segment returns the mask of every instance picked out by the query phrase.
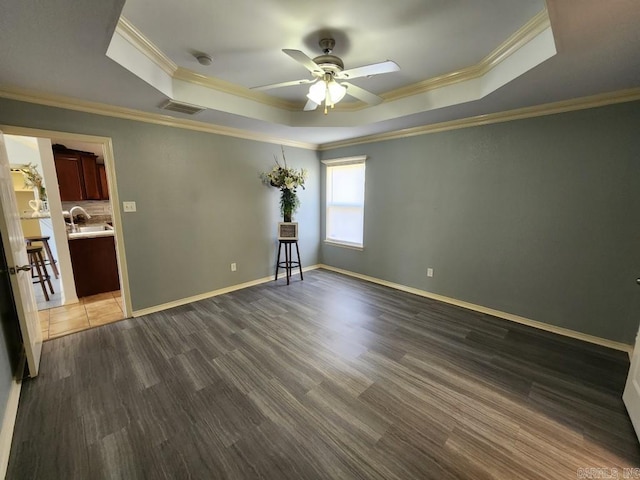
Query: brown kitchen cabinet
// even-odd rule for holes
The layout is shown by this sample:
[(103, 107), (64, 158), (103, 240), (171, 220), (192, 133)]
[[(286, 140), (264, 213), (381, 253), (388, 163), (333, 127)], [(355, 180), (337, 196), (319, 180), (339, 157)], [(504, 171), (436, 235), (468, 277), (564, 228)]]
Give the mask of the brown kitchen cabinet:
[(55, 154), (54, 157), (60, 195), (62, 201), (70, 201), (83, 200), (85, 196), (83, 189), (82, 168), (80, 157), (75, 155)]
[(98, 175), (99, 183), (100, 187), (101, 199), (105, 200), (109, 200), (109, 192), (106, 171), (104, 164), (97, 164), (98, 171)]
[(120, 290), (117, 261), (114, 238), (113, 236), (102, 236), (103, 237), (69, 239), (69, 248), (77, 295), (79, 298), (106, 292)]
[(97, 156), (92, 153), (79, 151), (68, 149), (60, 145), (54, 145), (53, 149), (55, 165), (60, 193), (62, 201), (98, 200), (103, 198), (100, 176), (97, 161)]
[(98, 170), (96, 162), (97, 158), (94, 154), (90, 155), (83, 154), (81, 156), (83, 175), (83, 179), (85, 187), (85, 199), (90, 200), (97, 200), (101, 199), (101, 195)]

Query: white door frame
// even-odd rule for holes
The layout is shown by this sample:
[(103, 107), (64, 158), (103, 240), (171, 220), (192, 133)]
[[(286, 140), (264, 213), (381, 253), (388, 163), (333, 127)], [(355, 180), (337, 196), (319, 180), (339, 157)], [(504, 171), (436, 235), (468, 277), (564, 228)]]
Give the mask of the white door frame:
[(46, 138), (72, 142), (73, 141), (100, 144), (102, 148), (109, 187), (109, 200), (111, 204), (113, 221), (115, 233), (117, 255), (124, 316), (128, 318), (133, 314), (129, 284), (128, 270), (126, 261), (124, 237), (122, 229), (122, 219), (120, 211), (114, 157), (111, 138), (73, 133), (38, 129), (6, 125), (0, 125), (0, 130), (9, 135)]
[(636, 337), (635, 346), (631, 358), (630, 367), (623, 395), (623, 400), (639, 440), (640, 440), (640, 353), (640, 329)]

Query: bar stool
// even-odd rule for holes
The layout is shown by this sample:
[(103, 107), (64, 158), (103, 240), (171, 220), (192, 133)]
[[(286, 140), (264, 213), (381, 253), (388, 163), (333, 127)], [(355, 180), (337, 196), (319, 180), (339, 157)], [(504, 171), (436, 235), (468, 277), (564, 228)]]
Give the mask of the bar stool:
[(55, 278), (59, 278), (59, 272), (56, 264), (57, 262), (53, 256), (48, 242), (50, 238), (49, 236), (32, 236), (24, 238), (28, 246), (32, 245), (32, 242), (42, 242), (46, 255), (45, 263), (51, 265)]
[[(299, 267), (300, 279), (303, 280), (302, 267), (301, 268), (299, 249), (297, 240), (279, 240), (279, 245), (276, 264), (276, 270), (275, 279), (277, 281), (279, 269), (284, 268), (286, 273), (287, 285), (289, 285), (293, 268)], [(281, 252), (283, 243), (285, 247), (285, 262), (280, 262)], [(294, 261), (292, 255), (292, 245), (295, 244), (297, 256), (297, 261)]]
[(45, 297), (46, 301), (50, 300), (45, 283), (48, 284), (51, 294), (55, 294), (53, 290), (49, 275), (46, 269), (45, 261), (43, 255), (43, 246), (27, 246), (27, 250), (29, 261), (32, 267), (32, 278), (37, 278), (33, 270), (36, 269), (38, 280), (33, 281), (33, 283), (40, 283)]

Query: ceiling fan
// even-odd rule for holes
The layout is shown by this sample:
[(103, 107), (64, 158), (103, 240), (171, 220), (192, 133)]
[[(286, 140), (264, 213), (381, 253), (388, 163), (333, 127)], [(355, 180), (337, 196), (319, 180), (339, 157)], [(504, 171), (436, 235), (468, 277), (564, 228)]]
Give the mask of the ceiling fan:
[(281, 50), (302, 65), (311, 72), (313, 78), (285, 82), (255, 87), (251, 88), (255, 90), (266, 90), (295, 85), (310, 84), (311, 86), (307, 95), (308, 100), (304, 108), (305, 111), (314, 110), (324, 102), (324, 113), (327, 114), (328, 105), (332, 108), (347, 94), (370, 105), (376, 105), (382, 102), (382, 98), (364, 89), (344, 80), (370, 76), (398, 71), (400, 68), (395, 62), (388, 60), (384, 62), (344, 70), (344, 62), (338, 57), (331, 54), (335, 45), (335, 40), (331, 38), (324, 38), (318, 43), (324, 54), (312, 59), (300, 50), (285, 49)]

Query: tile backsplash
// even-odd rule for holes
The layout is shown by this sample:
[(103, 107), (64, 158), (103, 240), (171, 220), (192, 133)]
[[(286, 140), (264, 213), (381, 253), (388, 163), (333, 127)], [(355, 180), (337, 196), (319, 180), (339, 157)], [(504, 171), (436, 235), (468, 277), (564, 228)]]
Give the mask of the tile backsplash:
[(112, 222), (112, 214), (111, 205), (108, 200), (91, 200), (89, 201), (62, 202), (62, 206), (63, 210), (68, 211), (75, 206), (79, 206), (86, 210), (89, 215), (92, 217), (86, 221), (87, 224)]

